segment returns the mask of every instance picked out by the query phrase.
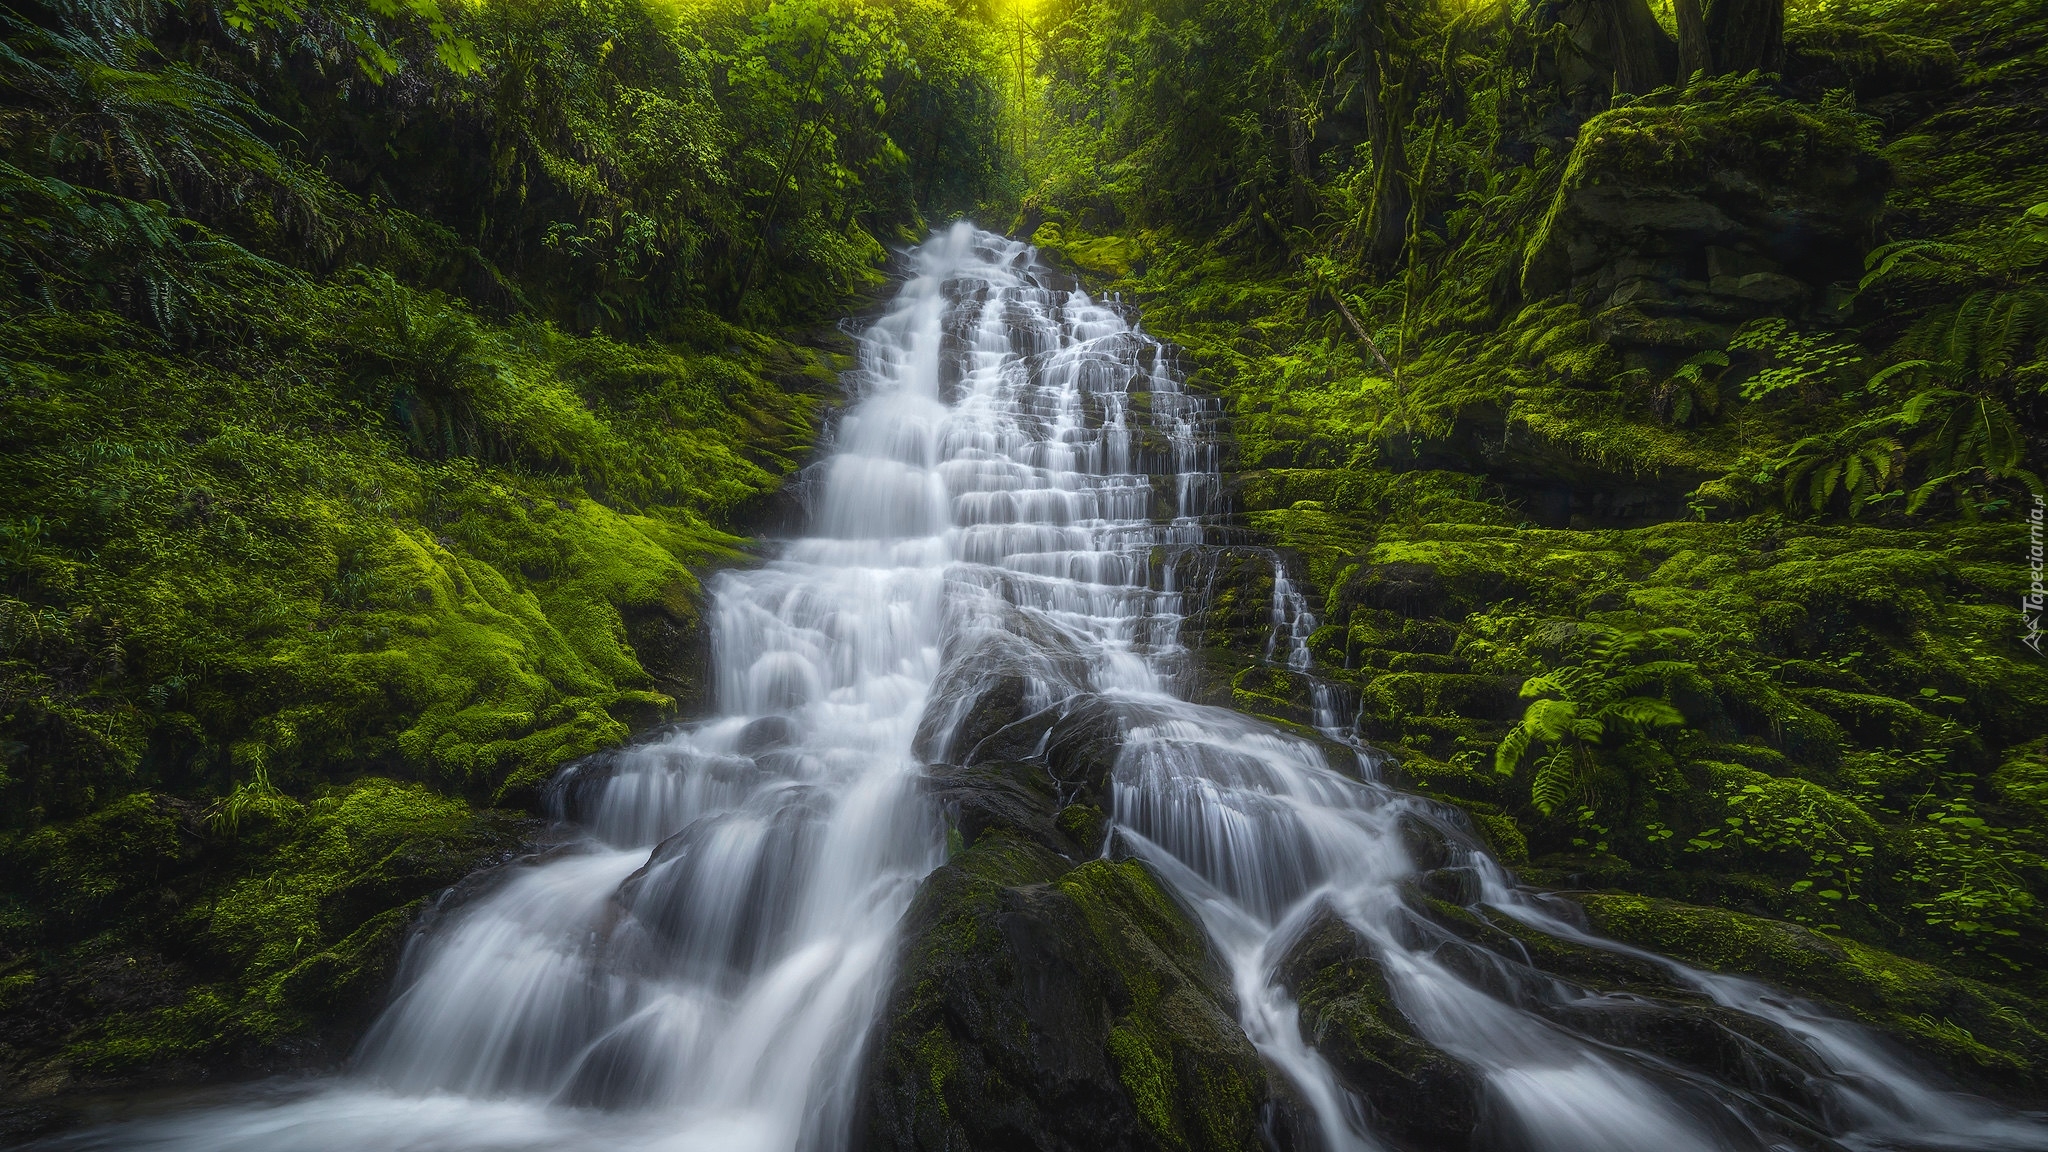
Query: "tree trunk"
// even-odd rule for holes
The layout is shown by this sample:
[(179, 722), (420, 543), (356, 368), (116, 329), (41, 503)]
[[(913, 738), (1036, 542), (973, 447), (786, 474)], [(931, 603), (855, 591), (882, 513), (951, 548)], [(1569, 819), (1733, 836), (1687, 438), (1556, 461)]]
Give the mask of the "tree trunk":
[(1669, 83), (1677, 64), (1677, 48), (1649, 8), (1646, 0), (1607, 0), (1608, 44), (1615, 74), (1615, 86), (1618, 91), (1638, 95), (1645, 94)]
[(1783, 36), (1785, 8), (1784, 0), (1706, 0), (1704, 18), (1707, 37), (1712, 46), (1713, 63), (1717, 73), (1781, 72), (1784, 64)]
[(1364, 247), (1367, 260), (1378, 267), (1389, 268), (1397, 264), (1404, 246), (1411, 203), (1408, 160), (1404, 144), (1406, 101), (1403, 86), (1386, 84), (1386, 61), (1377, 42), (1369, 44), (1361, 54), (1363, 65), (1360, 90), (1374, 166), (1372, 204)]
[(1678, 70), (1676, 80), (1682, 87), (1697, 73), (1713, 74), (1713, 64), (1700, 0), (1673, 0), (1678, 33)]

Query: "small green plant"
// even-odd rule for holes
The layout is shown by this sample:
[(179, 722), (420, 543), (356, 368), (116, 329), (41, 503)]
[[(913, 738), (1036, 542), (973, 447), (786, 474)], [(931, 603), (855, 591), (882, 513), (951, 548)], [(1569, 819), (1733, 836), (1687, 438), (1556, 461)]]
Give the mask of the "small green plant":
[(1716, 853), (1738, 848), (1761, 854), (1803, 857), (1805, 875), (1788, 886), (1791, 893), (1809, 895), (1822, 904), (1794, 909), (1794, 919), (1823, 922), (1822, 927), (1837, 927), (1831, 905), (1863, 902), (1867, 868), (1878, 850), (1873, 837), (1876, 827), (1855, 805), (1804, 781), (1770, 780), (1743, 784), (1719, 795), (1727, 813), (1718, 824), (1708, 824), (1686, 842), (1689, 852)]
[(1947, 389), (1935, 389), (1913, 396), (1899, 412), (1901, 429), (1928, 429), (1912, 450), (1925, 459), (1925, 479), (1913, 491), (1906, 506), (1909, 512), (1919, 510), (1931, 496), (1947, 486), (1962, 489), (1986, 481), (2016, 481), (2036, 495), (2048, 495), (2040, 479), (2023, 466), (2027, 441), (2004, 404), (1989, 397)]
[(1787, 507), (1807, 506), (1815, 515), (1824, 512), (1838, 492), (1846, 497), (1851, 518), (1858, 517), (1867, 506), (1896, 498), (1905, 469), (1906, 449), (1890, 431), (1891, 420), (1860, 421), (1830, 434), (1805, 437), (1794, 444), (1772, 469)]
[(2001, 946), (2030, 930), (2038, 932), (2040, 900), (2036, 893), (2048, 877), (2048, 861), (2028, 846), (2021, 832), (1991, 823), (1980, 814), (1970, 794), (1974, 781), (1968, 773), (1943, 773), (1913, 807), (1908, 816), (1918, 818), (1907, 827), (1908, 861), (1898, 878), (1912, 886), (1916, 894), (1907, 905), (1927, 926), (1955, 939), (1959, 948), (2016, 968)]
[(1692, 356), (1682, 363), (1658, 390), (1654, 400), (1671, 424), (1682, 426), (1690, 424), (1699, 414), (1713, 415), (1720, 410), (1719, 377), (1731, 362), (1726, 352), (1709, 348)]
[(1793, 387), (1808, 392), (1843, 380), (1865, 359), (1862, 350), (1853, 343), (1830, 339), (1828, 335), (1801, 333), (1783, 318), (1771, 317), (1750, 321), (1738, 329), (1728, 346), (1730, 351), (1750, 353), (1763, 367), (1741, 385), (1741, 397), (1753, 403)]

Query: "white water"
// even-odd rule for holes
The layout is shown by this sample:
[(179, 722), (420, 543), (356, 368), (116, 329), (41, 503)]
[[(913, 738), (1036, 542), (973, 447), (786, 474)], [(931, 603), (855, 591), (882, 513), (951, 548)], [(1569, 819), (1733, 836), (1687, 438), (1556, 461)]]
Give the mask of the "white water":
[[(1098, 301), (1049, 287), (1026, 247), (960, 226), (922, 247), (898, 301), (862, 342), (862, 367), (815, 496), (813, 532), (760, 569), (724, 574), (713, 587), (718, 718), (564, 774), (557, 793), (582, 836), (544, 860), (502, 871), (466, 903), (446, 908), (408, 955), (402, 987), (344, 1078), (260, 1087), (237, 1098), (63, 1137), (55, 1147), (465, 1151), (577, 1148), (828, 1152), (847, 1144), (863, 1046), (889, 984), (898, 923), (919, 880), (944, 858), (943, 826), (917, 789), (924, 755), (941, 756), (979, 689), (998, 674), (1023, 677), (1036, 704), (1090, 693), (1117, 708), (1127, 730), (1114, 773), (1113, 849), (1140, 855), (1195, 909), (1228, 967), (1244, 1031), (1298, 1094), (1331, 1149), (1387, 1147), (1311, 1046), (1274, 968), (1311, 917), (1334, 908), (1380, 955), (1398, 1004), (1423, 1036), (1479, 1071), (1490, 1095), (1482, 1147), (1550, 1152), (1680, 1152), (1825, 1146), (1823, 1130), (1851, 1145), (2048, 1148), (2043, 1128), (1933, 1086), (1865, 1033), (1753, 983), (1665, 963), (1678, 981), (1800, 1037), (1823, 1069), (1820, 1105), (1795, 1116), (1650, 1056), (1595, 1042), (1546, 1017), (1544, 1007), (1591, 996), (1496, 955), (1480, 959), (1412, 911), (1401, 886), (1417, 874), (1399, 831), (1404, 820), (1444, 825), (1442, 813), (1372, 782), (1369, 756), (1333, 767), (1317, 745), (1236, 714), (1182, 701), (1181, 588), (1199, 563), (1218, 491), (1208, 405), (1182, 392), (1166, 351)], [(1551, 914), (1449, 827), (1486, 900), (1533, 927), (1622, 952)], [(1306, 672), (1313, 614), (1276, 567), (1271, 660)], [(1342, 736), (1332, 693), (1317, 687), (1317, 725)]]

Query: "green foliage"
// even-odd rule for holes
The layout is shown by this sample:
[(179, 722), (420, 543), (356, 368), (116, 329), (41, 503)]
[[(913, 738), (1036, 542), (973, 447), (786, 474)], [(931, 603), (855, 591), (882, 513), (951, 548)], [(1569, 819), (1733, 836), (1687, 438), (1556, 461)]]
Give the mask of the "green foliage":
[(1766, 467), (1766, 475), (1781, 479), (1784, 505), (1795, 509), (1803, 505), (1816, 515), (1825, 512), (1838, 491), (1846, 496), (1851, 519), (1859, 517), (1867, 505), (1899, 495), (1899, 484), (1903, 477), (1905, 449), (1895, 435), (1896, 420), (1881, 419), (1858, 422), (1826, 435), (1802, 438)]
[[(1709, 76), (1628, 97), (1614, 77), (1572, 80), (1570, 10), (1538, 5), (1333, 7), (1276, 0), (1191, 4), (1099, 0), (1050, 6), (1033, 19), (1039, 134), (1022, 221), (1090, 278), (1143, 304), (1147, 327), (1187, 349), (1195, 382), (1227, 403), (1246, 521), (1299, 562), (1318, 605), (1317, 672), (1356, 689), (1364, 736), (1393, 753), (1414, 786), (1483, 814), (1490, 842), (1526, 850), (1525, 879), (1602, 884), (1807, 922), (1965, 973), (2038, 991), (2048, 940), (2037, 777), (2048, 684), (2010, 601), (2024, 570), (2042, 408), (2047, 149), (2040, 119), (2048, 22), (2038, 5), (1836, 0), (1790, 12), (1782, 76)], [(1988, 1010), (1949, 1018), (1933, 993), (1883, 1020), (1969, 1062), (2011, 1059)], [(1299, 683), (1230, 663), (1230, 698), (1267, 713), (1293, 708)], [(1606, 658), (1595, 640), (1684, 629), (1684, 650)], [(1882, 195), (1883, 210), (1818, 241), (1842, 200)], [(1841, 987), (1938, 977), (1893, 956)]]
[(236, 368), (94, 346), (108, 335), (136, 340), (121, 324), (49, 323), (12, 332), (17, 363), (59, 364), (7, 399), (7, 448), (20, 480), (9, 515), (7, 623), (23, 640), (7, 662), (8, 802), (16, 819), (72, 811), (134, 781), (226, 788), (262, 769), (285, 788), (352, 764), (389, 764), (490, 793), (528, 786), (562, 760), (620, 738), (628, 720), (666, 702), (628, 642), (624, 614), (693, 621), (691, 564), (729, 554), (731, 540), (706, 520), (773, 486), (808, 433), (806, 396), (785, 394), (758, 376), (774, 358), (809, 361), (765, 340), (710, 356), (564, 337), (543, 326), (493, 330), (448, 301), (377, 280), (282, 294), (280, 319), (257, 329), (269, 362), (243, 376)]
[[(0, 113), (11, 129), (0, 195), (12, 225), (0, 250), (25, 294), (52, 306), (82, 293), (139, 317), (151, 308), (173, 321), (197, 284), (267, 260), (322, 273), (353, 260), (387, 261), (404, 276), (462, 290), (494, 309), (530, 307), (571, 330), (678, 336), (691, 308), (762, 321), (818, 316), (873, 281), (887, 242), (1002, 195), (986, 28), (938, 0), (875, 5), (848, 0), (738, 0), (678, 12), (632, 0), (441, 7), (428, 0), (332, 10), (260, 0), (149, 37), (164, 14), (153, 8), (97, 20), (55, 9), (33, 23), (8, 17), (0, 63)], [(417, 23), (430, 33), (416, 40), (386, 30)], [(348, 56), (362, 67), (331, 75), (326, 64)]]
[(373, 996), (416, 901), (517, 842), (523, 824), (471, 803), (529, 804), (548, 773), (704, 696), (704, 672), (685, 647), (700, 625), (696, 568), (735, 559), (747, 510), (797, 466), (842, 358), (788, 340), (874, 285), (886, 245), (1004, 194), (987, 25), (936, 0), (743, 0), (677, 9), (629, 0), (463, 5), (398, 0), (361, 7), (237, 0), (197, 6), (36, 5), (0, 16), (0, 440), (8, 498), (0, 504), (0, 957), (8, 1002), (33, 1009), (6, 1062), (113, 1073), (299, 1039)]
[[(1865, 901), (1866, 871), (1884, 838), (1876, 823), (1851, 801), (1806, 781), (1775, 779), (1727, 765), (1717, 795), (1729, 814), (1717, 825), (1703, 826), (1686, 844), (1693, 852), (1776, 855), (1804, 859), (1804, 876), (1787, 885), (1788, 894), (1809, 894), (1822, 902)], [(1825, 902), (1813, 908), (1795, 907), (1790, 918), (1800, 921), (1832, 921)], [(1840, 929), (1840, 923), (1822, 922), (1822, 928)]]
[(10, 872), (0, 942), (13, 953), (19, 995), (61, 1048), (59, 1067), (105, 1074), (194, 1059), (218, 1059), (240, 1049), (305, 1034), (321, 1018), (365, 1002), (386, 980), (417, 902), (524, 838), (531, 824), (499, 813), (475, 813), (465, 802), (421, 786), (372, 778), (320, 792), (304, 803), (280, 800), (245, 811), (233, 827), (201, 819), (193, 808), (161, 793), (137, 792), (113, 801), (87, 817), (0, 842)]
[(1519, 689), (1524, 698), (1534, 697), (1519, 722), (1502, 739), (1496, 754), (1496, 770), (1506, 776), (1514, 773), (1534, 746), (1549, 745), (1551, 752), (1541, 757), (1530, 784), (1532, 805), (1547, 816), (1580, 792), (1587, 782), (1596, 749), (1609, 741), (1642, 740), (1651, 730), (1683, 725), (1685, 716), (1666, 699), (1641, 694), (1646, 687), (1697, 674), (1694, 664), (1674, 659), (1643, 659), (1691, 637), (1691, 633), (1677, 627), (1638, 631), (1594, 626), (1580, 661), (1528, 678)]

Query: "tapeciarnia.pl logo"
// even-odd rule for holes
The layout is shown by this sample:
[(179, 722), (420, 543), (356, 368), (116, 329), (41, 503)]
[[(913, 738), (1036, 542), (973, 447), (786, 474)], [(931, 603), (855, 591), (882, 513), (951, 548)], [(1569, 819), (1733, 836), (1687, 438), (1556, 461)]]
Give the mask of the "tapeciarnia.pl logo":
[(2022, 641), (2038, 655), (2042, 654), (2042, 638), (2041, 625), (2044, 602), (2048, 602), (2048, 588), (2044, 588), (2044, 546), (2044, 512), (2048, 512), (2048, 503), (2041, 495), (2034, 495), (2030, 512), (2030, 543), (2029, 560), (2031, 580), (2029, 592), (2022, 596), (2022, 614), (2025, 631)]

